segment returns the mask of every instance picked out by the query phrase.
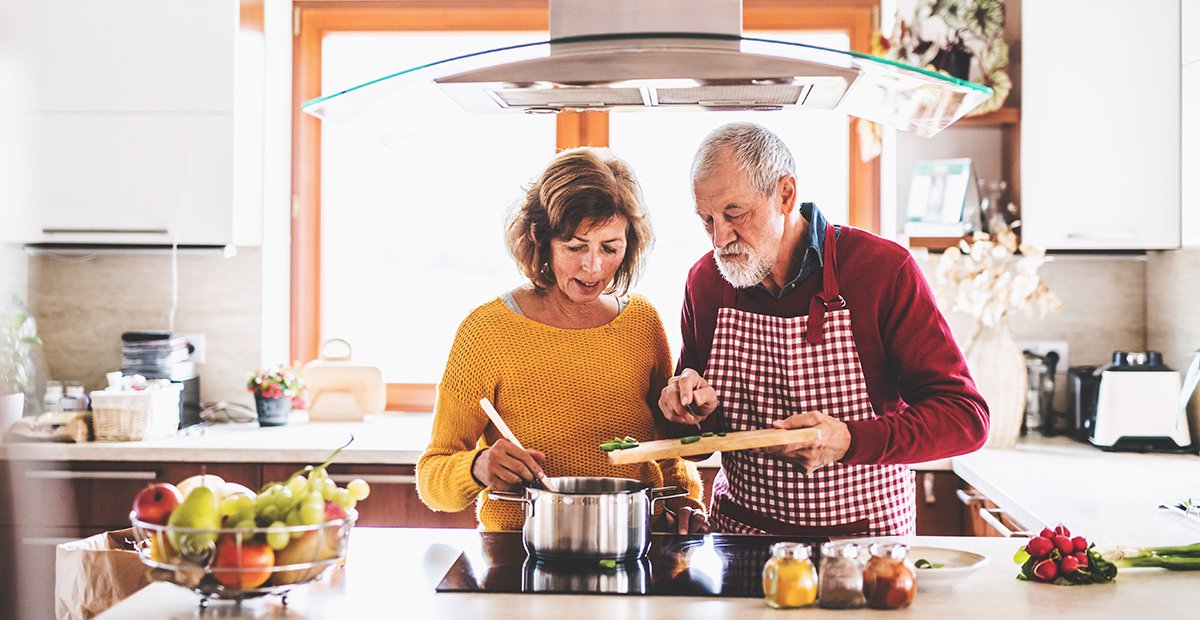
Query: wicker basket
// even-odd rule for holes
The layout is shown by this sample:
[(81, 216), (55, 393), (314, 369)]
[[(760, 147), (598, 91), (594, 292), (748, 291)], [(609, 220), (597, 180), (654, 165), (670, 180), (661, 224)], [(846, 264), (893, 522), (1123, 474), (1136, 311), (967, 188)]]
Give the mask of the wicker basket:
[(177, 430), (180, 420), (180, 394), (183, 387), (179, 384), (173, 383), (142, 391), (95, 391), (91, 392), (93, 427), (97, 441), (132, 441), (169, 436)]

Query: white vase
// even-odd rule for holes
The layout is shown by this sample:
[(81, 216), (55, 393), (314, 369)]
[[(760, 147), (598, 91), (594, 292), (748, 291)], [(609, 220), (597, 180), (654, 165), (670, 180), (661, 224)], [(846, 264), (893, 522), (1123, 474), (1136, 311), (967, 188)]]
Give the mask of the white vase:
[(22, 417), (23, 413), (24, 397), (24, 393), (12, 393), (14, 394), (0, 395), (0, 440), (3, 440), (3, 434), (17, 421)]
[(1006, 320), (991, 327), (977, 325), (974, 336), (970, 341), (964, 353), (969, 369), (979, 391), (988, 405), (990, 416), (990, 430), (986, 446), (993, 448), (1013, 448), (1019, 437), (1025, 406), (1027, 374), (1023, 353), (1016, 344)]

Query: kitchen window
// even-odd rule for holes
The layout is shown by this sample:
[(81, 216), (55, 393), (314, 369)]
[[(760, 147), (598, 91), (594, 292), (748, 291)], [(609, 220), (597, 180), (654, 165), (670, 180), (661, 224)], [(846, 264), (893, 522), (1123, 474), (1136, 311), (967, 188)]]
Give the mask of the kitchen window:
[[(292, 324), (292, 358), (313, 359), (319, 341), (337, 336), (353, 343), (355, 362), (380, 367), (389, 386), (389, 410), (429, 410), (456, 327), (470, 310), (523, 281), (502, 244), (502, 225), (508, 209), (557, 149), (583, 144), (608, 145), (633, 165), (643, 186), (657, 237), (645, 276), (634, 288), (658, 307), (674, 350), (678, 352), (678, 316), (686, 270), (710, 245), (692, 210), (688, 170), (694, 149), (705, 133), (723, 122), (746, 119), (765, 124), (785, 137), (796, 153), (803, 199), (816, 201), (834, 220), (877, 229), (877, 192), (871, 191), (875, 168), (854, 162), (855, 136), (847, 117), (830, 111), (794, 115), (762, 113), (682, 114), (567, 114), (542, 118), (495, 116), (468, 118), (439, 130), (384, 145), (368, 128), (344, 127), (298, 114), (295, 123)], [(299, 2), (295, 89), (296, 109), (303, 100), (432, 59), (513, 42), (545, 39), (545, 4), (453, 3), (456, 9), (437, 11), (410, 3), (329, 4)], [(745, 1), (745, 30), (761, 35), (843, 48), (864, 46), (869, 33), (870, 9), (804, 9), (815, 2), (782, 3)]]

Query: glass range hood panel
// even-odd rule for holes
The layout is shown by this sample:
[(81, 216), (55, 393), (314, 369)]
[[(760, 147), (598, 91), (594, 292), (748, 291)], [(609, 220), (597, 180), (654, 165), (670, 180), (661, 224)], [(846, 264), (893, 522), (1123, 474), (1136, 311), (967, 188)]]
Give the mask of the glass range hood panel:
[(991, 88), (866, 54), (798, 43), (743, 36), (694, 33), (641, 33), (576, 36), (514, 45), (466, 54), (414, 67), (303, 103), (305, 113), (342, 124), (365, 122), (392, 139), (429, 130), (453, 115), (501, 113), (547, 113), (588, 110), (655, 112), (670, 110), (753, 110), (832, 109), (925, 137), (933, 136), (991, 96)]

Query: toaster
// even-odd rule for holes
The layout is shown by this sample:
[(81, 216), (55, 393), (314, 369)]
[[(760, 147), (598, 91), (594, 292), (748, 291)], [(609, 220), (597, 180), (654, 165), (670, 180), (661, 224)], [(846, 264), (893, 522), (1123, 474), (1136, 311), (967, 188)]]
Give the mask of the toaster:
[(1159, 452), (1192, 452), (1191, 439), (1186, 415), (1181, 415), (1179, 403), (1182, 380), (1179, 373), (1167, 367), (1163, 362), (1161, 353), (1153, 351), (1139, 352), (1114, 351), (1111, 364), (1094, 371), (1098, 381), (1094, 382), (1095, 397), (1082, 399), (1085, 406), (1094, 407), (1094, 411), (1086, 414), (1091, 420), (1090, 442), (1101, 449), (1116, 451)]

